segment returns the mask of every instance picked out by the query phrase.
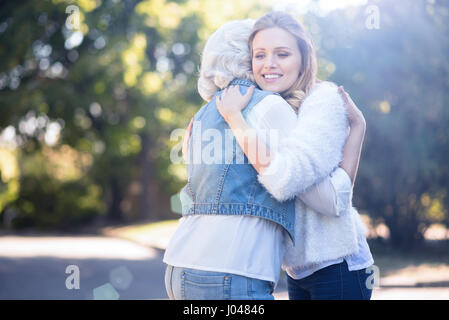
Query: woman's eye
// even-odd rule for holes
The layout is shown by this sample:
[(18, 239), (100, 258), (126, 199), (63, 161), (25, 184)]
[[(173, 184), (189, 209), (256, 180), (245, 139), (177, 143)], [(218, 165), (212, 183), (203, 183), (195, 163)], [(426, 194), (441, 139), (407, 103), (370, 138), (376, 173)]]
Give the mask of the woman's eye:
[(263, 55), (255, 55), (256, 60), (257, 59), (260, 59), (264, 57)]
[(287, 53), (279, 53), (278, 55), (281, 57), (286, 57), (290, 55)]

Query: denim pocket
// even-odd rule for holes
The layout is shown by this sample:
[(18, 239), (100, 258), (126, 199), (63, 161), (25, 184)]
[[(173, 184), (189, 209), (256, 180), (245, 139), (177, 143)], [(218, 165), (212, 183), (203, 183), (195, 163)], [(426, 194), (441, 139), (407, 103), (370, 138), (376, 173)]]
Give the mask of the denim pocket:
[(230, 278), (229, 276), (213, 274), (206, 274), (209, 272), (204, 272), (197, 274), (188, 271), (184, 271), (181, 273), (182, 281), (182, 285), (183, 299), (188, 300), (218, 300), (229, 299), (230, 287)]

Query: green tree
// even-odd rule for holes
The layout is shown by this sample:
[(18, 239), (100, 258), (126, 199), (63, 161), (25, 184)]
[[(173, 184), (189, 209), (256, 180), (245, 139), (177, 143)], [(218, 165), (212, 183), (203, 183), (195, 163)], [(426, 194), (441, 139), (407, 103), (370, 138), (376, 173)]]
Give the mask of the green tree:
[(320, 54), (327, 63), (321, 65), (333, 81), (345, 86), (364, 114), (367, 122), (367, 131), (355, 191), (355, 204), (378, 222), (385, 222), (389, 228), (391, 241), (394, 246), (412, 248), (423, 240), (423, 233), (430, 224), (436, 222), (448, 224), (449, 218), (447, 210), (448, 172), (447, 167), (449, 129), (448, 106), (449, 66), (446, 55), (449, 50), (449, 29), (445, 22), (449, 14), (447, 1), (432, 1), (394, 2), (385, 0), (373, 2), (378, 10), (380, 19), (379, 28), (367, 28), (366, 20), (370, 17), (365, 7), (353, 8), (337, 11), (324, 18), (312, 18), (309, 24), (318, 26)]
[(35, 225), (54, 228), (84, 223), (89, 219), (101, 215), (118, 222), (140, 219), (170, 218), (170, 196), (178, 191), (185, 182), (184, 165), (171, 162), (170, 151), (179, 141), (169, 140), (175, 128), (185, 128), (190, 119), (203, 103), (196, 90), (197, 72), (202, 45), (211, 32), (227, 20), (260, 15), (264, 9), (254, 1), (192, 1), (82, 0), (76, 1), (49, 0), (36, 2), (0, 2), (0, 129), (14, 129), (20, 186), (16, 193), (0, 211), (14, 210), (17, 218), (13, 221), (16, 226)]

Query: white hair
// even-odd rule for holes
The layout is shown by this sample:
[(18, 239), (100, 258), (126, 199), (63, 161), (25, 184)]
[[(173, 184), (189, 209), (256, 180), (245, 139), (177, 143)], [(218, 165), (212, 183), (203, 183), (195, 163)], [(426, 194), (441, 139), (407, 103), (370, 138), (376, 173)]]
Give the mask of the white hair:
[(198, 92), (204, 100), (210, 101), (216, 92), (224, 88), (235, 78), (239, 78), (248, 79), (254, 81), (253, 75), (251, 69), (251, 56), (248, 43), (248, 39), (254, 24), (254, 20), (249, 19), (243, 20), (236, 20), (226, 23), (222, 26), (209, 37), (203, 51), (200, 70), (200, 75), (198, 81)]

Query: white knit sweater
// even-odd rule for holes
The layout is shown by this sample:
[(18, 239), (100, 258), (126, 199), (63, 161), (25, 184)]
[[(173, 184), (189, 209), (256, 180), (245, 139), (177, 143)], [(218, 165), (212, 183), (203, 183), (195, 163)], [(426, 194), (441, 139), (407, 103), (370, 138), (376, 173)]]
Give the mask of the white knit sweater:
[(297, 125), (290, 136), (283, 138), (274, 154), (274, 158), (264, 172), (259, 175), (258, 179), (277, 200), (282, 201), (296, 197), (295, 204), (295, 245), (288, 239), (286, 255), (283, 264), (284, 268), (296, 266), (309, 267), (326, 261), (348, 256), (357, 252), (358, 248), (357, 235), (357, 229), (364, 228), (358, 213), (351, 204), (336, 217), (325, 216), (314, 211), (302, 202), (297, 195), (327, 176), (338, 166), (342, 159), (343, 148), (347, 137), (349, 128), (345, 106), (336, 85), (330, 82), (322, 82), (317, 84), (302, 103), (298, 115)]

